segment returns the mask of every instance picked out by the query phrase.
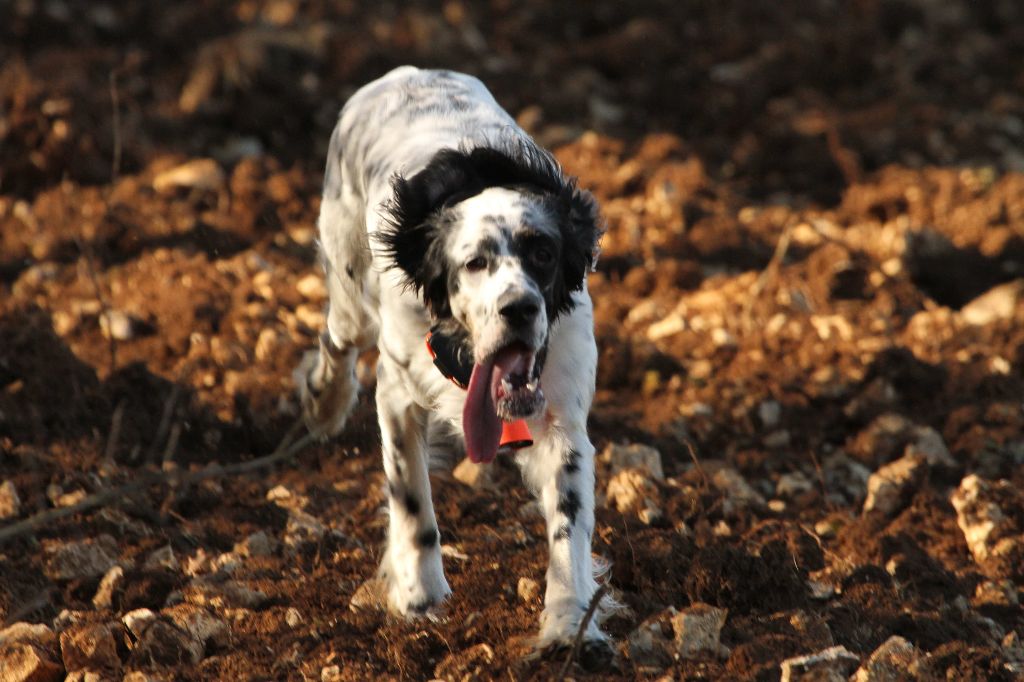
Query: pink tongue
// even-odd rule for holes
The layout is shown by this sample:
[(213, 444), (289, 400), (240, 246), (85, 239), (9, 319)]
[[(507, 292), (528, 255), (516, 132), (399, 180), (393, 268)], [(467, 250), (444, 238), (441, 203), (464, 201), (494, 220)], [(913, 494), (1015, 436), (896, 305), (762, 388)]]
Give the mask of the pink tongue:
[(497, 416), (494, 400), (499, 385), (503, 377), (513, 371), (524, 372), (527, 366), (528, 354), (516, 349), (507, 348), (498, 352), (492, 360), (484, 364), (475, 364), (472, 373), (467, 391), (463, 414), (463, 426), (467, 455), (473, 463), (490, 463), (496, 455), (502, 432), (502, 420)]

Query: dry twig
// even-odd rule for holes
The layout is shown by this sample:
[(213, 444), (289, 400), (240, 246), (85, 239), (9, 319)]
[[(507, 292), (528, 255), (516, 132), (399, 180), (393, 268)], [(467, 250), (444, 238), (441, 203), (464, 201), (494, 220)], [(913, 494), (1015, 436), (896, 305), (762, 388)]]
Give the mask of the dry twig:
[(573, 646), (565, 660), (557, 679), (561, 681), (566, 679), (570, 667), (572, 663), (578, 656), (583, 640), (583, 635), (592, 619), (601, 600), (609, 589), (608, 583), (603, 583), (597, 589), (591, 599), (583, 618), (580, 623)]
[(191, 472), (177, 470), (169, 471), (153, 471), (142, 473), (132, 481), (90, 496), (71, 506), (47, 510), (16, 523), (0, 528), (0, 546), (18, 537), (35, 531), (58, 520), (105, 505), (130, 495), (147, 486), (160, 483), (187, 485), (211, 478), (241, 474), (260, 469), (290, 458), (313, 442), (315, 438), (308, 433), (294, 441), (295, 436), (304, 426), (300, 418), (288, 431), (274, 452), (266, 456), (243, 462), (227, 465), (214, 464), (202, 470)]

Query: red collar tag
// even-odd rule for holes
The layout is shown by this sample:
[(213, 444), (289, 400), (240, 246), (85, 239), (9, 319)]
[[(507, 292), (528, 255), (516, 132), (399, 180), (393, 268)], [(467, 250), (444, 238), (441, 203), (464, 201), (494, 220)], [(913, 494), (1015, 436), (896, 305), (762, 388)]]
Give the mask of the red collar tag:
[[(513, 422), (502, 422), (502, 433), (498, 448), (509, 448), (515, 450), (532, 446), (534, 441), (525, 421), (521, 419)], [(450, 368), (450, 359), (437, 352), (432, 342), (433, 332), (428, 332), (426, 336), (426, 347), (435, 365), (442, 374), (460, 388), (466, 390), (468, 385), (458, 380)]]

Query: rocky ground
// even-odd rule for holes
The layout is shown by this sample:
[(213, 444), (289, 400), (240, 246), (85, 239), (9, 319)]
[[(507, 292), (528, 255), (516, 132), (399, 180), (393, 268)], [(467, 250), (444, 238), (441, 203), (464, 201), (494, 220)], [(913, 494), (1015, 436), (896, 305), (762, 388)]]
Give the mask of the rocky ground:
[[(510, 462), (435, 475), (434, 486), (452, 600), (442, 622), (402, 622), (375, 610), (363, 587), (378, 563), (385, 524), (369, 356), (361, 364), (367, 391), (346, 434), (271, 467), (244, 474), (218, 470), (273, 452), (298, 414), (290, 373), (322, 325), (324, 296), (313, 245), (324, 152), (337, 110), (354, 88), (398, 64), (444, 65), (480, 74), (506, 108), (599, 197), (609, 227), (598, 272), (591, 277), (602, 363), (591, 429), (599, 453), (596, 552), (610, 560), (612, 592), (631, 609), (606, 623), (621, 649), (614, 670), (568, 672), (576, 679), (1019, 679), (1024, 677), (1024, 412), (1024, 12), (1016, 3), (901, 0), (663, 3), (368, 3), (281, 0), (85, 3), (21, 0), (0, 7), (0, 676), (9, 680), (430, 679), (545, 679), (560, 676), (566, 652), (528, 657), (540, 610), (546, 554), (542, 521)], [(12, 524), (133, 482), (131, 493), (10, 538)]]

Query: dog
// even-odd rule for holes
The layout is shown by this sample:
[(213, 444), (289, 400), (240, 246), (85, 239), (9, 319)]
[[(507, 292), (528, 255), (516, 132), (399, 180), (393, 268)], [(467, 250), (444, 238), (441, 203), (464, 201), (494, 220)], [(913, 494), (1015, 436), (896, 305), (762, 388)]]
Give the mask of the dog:
[[(514, 425), (514, 457), (545, 516), (550, 553), (538, 648), (572, 645), (596, 589), (601, 567), (590, 554), (594, 520), (594, 450), (585, 428), (595, 389), (597, 355), (592, 307), (585, 276), (595, 267), (602, 228), (596, 201), (515, 123), (480, 81), (463, 73), (400, 67), (358, 90), (344, 106), (330, 140), (318, 226), (329, 299), (326, 325), (317, 350), (308, 351), (295, 374), (304, 416), (311, 431), (324, 438), (340, 433), (357, 400), (357, 355), (375, 345), (378, 350), (376, 400), (389, 505), (388, 540), (381, 567), (389, 609), (404, 616), (431, 615), (452, 592), (443, 571), (439, 532), (432, 503), (428, 466), (433, 450), (450, 446), (475, 462), (488, 463), (504, 450), (502, 434)], [(582, 662), (606, 660), (612, 650), (595, 617), (585, 629)]]

